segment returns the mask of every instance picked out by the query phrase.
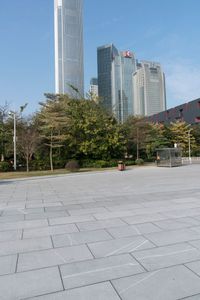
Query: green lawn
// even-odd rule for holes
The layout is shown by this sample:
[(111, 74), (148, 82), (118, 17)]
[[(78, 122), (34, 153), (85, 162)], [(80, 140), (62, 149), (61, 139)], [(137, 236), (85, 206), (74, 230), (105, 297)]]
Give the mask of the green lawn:
[[(16, 172), (4, 172), (0, 173), (0, 180), (7, 179), (25, 178), (29, 177), (44, 176), (49, 176), (54, 175), (52, 176), (59, 175), (68, 174), (72, 173), (65, 169), (57, 169), (59, 170), (54, 170), (52, 173), (50, 170), (44, 171), (38, 171), (22, 172), (24, 171)], [(117, 168), (86, 168), (82, 169), (81, 169), (77, 172), (83, 172), (96, 171), (100, 171), (116, 169)]]

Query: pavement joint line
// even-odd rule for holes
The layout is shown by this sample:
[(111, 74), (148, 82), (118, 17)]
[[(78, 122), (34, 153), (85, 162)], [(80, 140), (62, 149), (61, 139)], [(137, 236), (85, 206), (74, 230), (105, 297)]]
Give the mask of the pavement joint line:
[(24, 238), (24, 229), (22, 229), (21, 232), (21, 240), (25, 239)]
[(58, 265), (59, 276), (60, 276), (61, 281), (63, 289), (64, 292), (65, 289), (63, 279), (61, 272), (60, 266)]
[(109, 232), (110, 231), (108, 230), (112, 228), (105, 228), (103, 229), (109, 236), (110, 234), (110, 236), (113, 240), (117, 239)]
[(158, 270), (154, 272), (142, 279), (131, 285), (124, 289), (118, 292), (121, 294), (125, 293), (132, 288), (143, 282), (147, 280), (151, 277), (155, 275), (157, 273), (161, 271), (162, 270)]
[(147, 240), (144, 241), (139, 245), (130, 250), (130, 252), (132, 252), (136, 250), (142, 246), (149, 241)]
[[(109, 253), (104, 256), (107, 257), (117, 253), (122, 250), (127, 248), (136, 242), (134, 241), (132, 242), (127, 244), (117, 249), (116, 250)], [(135, 247), (137, 248), (144, 244), (144, 242), (145, 242), (148, 240), (144, 241), (140, 244), (137, 246)]]
[(137, 266), (140, 264), (136, 263), (138, 264), (134, 263), (127, 263), (127, 264), (112, 266), (104, 268), (101, 268), (94, 270), (84, 272), (80, 272), (75, 274), (68, 275), (63, 277), (64, 279), (68, 278), (75, 277), (82, 275), (86, 275), (88, 274), (101, 272), (113, 269), (121, 268), (122, 267), (133, 266)]
[(97, 259), (96, 258), (92, 251), (88, 245), (87, 243), (83, 244), (86, 246), (88, 250), (91, 254), (93, 258), (93, 259)]
[(142, 262), (137, 259), (133, 254), (134, 253), (130, 253), (131, 257), (134, 258), (135, 262), (136, 260), (140, 266), (148, 273), (149, 272), (147, 268), (142, 264)]
[(194, 262), (188, 262), (183, 264), (184, 266), (194, 274), (199, 277), (200, 277), (200, 274), (198, 274), (187, 266), (188, 263), (192, 263), (197, 261), (192, 261)]
[(113, 284), (111, 280), (109, 281), (111, 285), (115, 291), (118, 296), (120, 300), (123, 300), (120, 295), (119, 293)]
[(18, 265), (19, 258), (19, 254), (17, 254), (17, 256), (15, 268), (15, 272), (13, 273), (17, 273)]
[(178, 300), (185, 300), (186, 298), (186, 300), (191, 297), (198, 296), (199, 296), (199, 300), (200, 298), (200, 294), (198, 293), (199, 294), (194, 294), (187, 296), (186, 297), (177, 299)]
[(53, 250), (55, 248), (56, 248), (54, 244), (53, 238), (51, 234), (50, 236), (49, 236), (51, 240)]
[(175, 254), (179, 254), (191, 251), (195, 251), (198, 249), (193, 248), (195, 249), (189, 249), (177, 251), (172, 252), (164, 254), (151, 255), (140, 258), (142, 260), (144, 260), (150, 258), (163, 257), (170, 256)]

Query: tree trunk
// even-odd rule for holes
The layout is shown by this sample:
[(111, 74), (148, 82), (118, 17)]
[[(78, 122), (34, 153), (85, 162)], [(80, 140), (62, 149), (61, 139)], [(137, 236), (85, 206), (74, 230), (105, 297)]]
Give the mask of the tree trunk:
[(52, 149), (53, 151), (52, 144), (51, 142), (50, 149), (50, 165), (52, 173), (53, 171), (53, 165), (52, 152), (53, 152)]
[(27, 155), (26, 162), (27, 172), (29, 172), (29, 157)]
[(137, 127), (137, 159), (139, 159), (139, 130)]
[(52, 158), (53, 154), (53, 150), (52, 137), (52, 135), (53, 135), (51, 130), (51, 136), (50, 151), (50, 166), (52, 173), (53, 171), (53, 156)]

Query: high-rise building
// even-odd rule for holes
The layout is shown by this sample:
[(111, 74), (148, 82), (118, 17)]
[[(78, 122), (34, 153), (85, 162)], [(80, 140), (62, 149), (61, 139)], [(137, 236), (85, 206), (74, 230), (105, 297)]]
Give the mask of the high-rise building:
[(90, 93), (93, 95), (98, 97), (98, 79), (96, 78), (91, 78), (90, 83)]
[(141, 63), (137, 63), (137, 71), (134, 73), (133, 78), (134, 105), (134, 114), (142, 116), (149, 116), (160, 112), (166, 109), (166, 96), (165, 81), (165, 77), (160, 64), (158, 63), (146, 61), (141, 61)]
[(134, 113), (133, 108), (133, 100), (134, 102), (133, 93), (133, 88), (132, 90), (133, 82), (133, 74), (136, 69), (136, 64), (133, 52), (127, 51), (119, 52), (118, 51), (118, 55), (114, 57), (113, 62), (112, 78), (113, 80), (112, 91), (114, 110), (119, 121), (124, 122), (128, 117)]
[(67, 93), (68, 95), (77, 97), (84, 96), (84, 81), (83, 58), (83, 5), (82, 0), (54, 0), (54, 9), (55, 31), (55, 87), (56, 93), (62, 94)]
[(100, 100), (107, 111), (112, 112), (113, 103), (112, 98), (112, 62), (115, 55), (118, 55), (118, 52), (116, 48), (112, 44), (110, 45), (105, 45), (97, 49), (97, 58), (98, 78), (98, 87)]
[(132, 87), (133, 83), (133, 74), (136, 70), (136, 66), (135, 59), (133, 53), (129, 51), (119, 52), (115, 46), (113, 44), (100, 47), (97, 49), (98, 71), (98, 80), (99, 94), (100, 100), (105, 108), (109, 111), (114, 113), (119, 122), (124, 122), (128, 116), (133, 114), (133, 91)]

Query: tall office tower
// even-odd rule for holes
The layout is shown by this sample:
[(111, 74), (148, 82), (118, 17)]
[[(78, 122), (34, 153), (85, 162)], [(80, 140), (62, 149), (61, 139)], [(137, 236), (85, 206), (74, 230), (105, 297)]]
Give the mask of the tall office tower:
[(136, 69), (136, 65), (134, 55), (129, 51), (119, 52), (113, 44), (100, 47), (97, 49), (98, 65), (98, 76), (99, 96), (102, 103), (105, 108), (109, 111), (114, 113), (119, 122), (124, 122), (128, 116), (133, 114), (133, 91), (132, 86), (133, 74)]
[(133, 52), (128, 51), (118, 52), (118, 55), (114, 57), (112, 65), (112, 92), (113, 104), (115, 109), (116, 115), (118, 120), (123, 123), (128, 117), (134, 113), (133, 106), (133, 100), (134, 102), (133, 93), (133, 74), (136, 69), (136, 63)]
[(155, 114), (164, 110), (166, 110), (166, 96), (165, 81), (165, 77), (160, 64), (158, 63), (146, 61), (140, 61), (142, 62), (137, 64), (137, 71), (134, 73), (133, 78), (134, 103), (134, 114), (142, 116), (149, 116)]
[(84, 96), (84, 81), (83, 58), (83, 11), (83, 5), (82, 0), (54, 0), (54, 10), (55, 32), (55, 79), (56, 93), (64, 94), (65, 93), (73, 97), (79, 97)]
[(112, 44), (110, 45), (106, 45), (98, 48), (97, 51), (97, 58), (98, 78), (98, 87), (100, 100), (107, 111), (112, 112), (113, 103), (112, 98), (112, 63), (113, 59), (117, 54), (118, 56), (118, 50)]
[(98, 97), (98, 79), (96, 78), (91, 78), (90, 83), (90, 93), (93, 94), (93, 95)]

